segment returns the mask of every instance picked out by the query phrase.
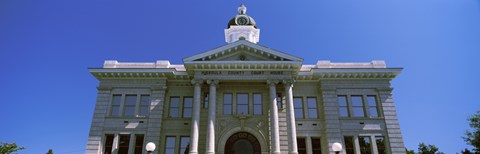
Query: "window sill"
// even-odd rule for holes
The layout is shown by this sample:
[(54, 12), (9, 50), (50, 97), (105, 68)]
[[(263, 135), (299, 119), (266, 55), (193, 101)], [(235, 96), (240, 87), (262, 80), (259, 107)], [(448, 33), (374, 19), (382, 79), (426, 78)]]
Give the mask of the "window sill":
[(384, 117), (341, 117), (338, 119), (343, 120), (384, 120)]
[(149, 117), (147, 116), (108, 116), (105, 118), (114, 119), (146, 119)]

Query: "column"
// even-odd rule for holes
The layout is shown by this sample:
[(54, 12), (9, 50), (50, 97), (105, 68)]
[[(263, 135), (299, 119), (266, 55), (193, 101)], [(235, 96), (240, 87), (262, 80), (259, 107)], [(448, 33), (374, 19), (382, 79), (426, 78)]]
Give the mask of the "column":
[(352, 137), (354, 138), (354, 142), (355, 152), (357, 154), (361, 154), (361, 151), (359, 141), (359, 137), (357, 136)]
[(373, 154), (378, 154), (378, 146), (377, 148), (378, 144), (377, 146), (376, 141), (375, 135), (371, 135), (373, 136), (370, 136), (371, 140), (371, 144), (372, 142), (371, 146)]
[(119, 134), (117, 133), (115, 133), (113, 143), (112, 150), (112, 154), (118, 154), (119, 142)]
[(295, 116), (294, 111), (293, 98), (292, 89), (294, 80), (284, 80), (283, 82), (285, 86), (286, 99), (287, 117), (287, 131), (289, 142), (289, 154), (298, 154), (297, 145), (297, 141)]
[(276, 89), (275, 85), (279, 82), (278, 81), (272, 80), (268, 80), (267, 83), (269, 85), (270, 93), (270, 99), (271, 103), (270, 108), (270, 119), (271, 125), (270, 123), (271, 139), (271, 145), (272, 149), (271, 153), (276, 154), (280, 154), (280, 149), (279, 132), (278, 115), (278, 111), (276, 98)]
[(199, 131), (200, 111), (200, 106), (201, 88), (201, 84), (204, 82), (201, 80), (191, 80), (192, 84), (194, 84), (194, 98), (192, 116), (191, 129), (190, 140), (191, 138), (190, 150), (190, 154), (197, 154), (198, 152), (198, 145)]
[(206, 150), (208, 154), (214, 154), (215, 152), (215, 129), (216, 109), (216, 87), (218, 83), (218, 80), (209, 80), (206, 82), (210, 85), (209, 88), (209, 105), (207, 129), (207, 139)]
[[(307, 136), (306, 139), (306, 143), (307, 153), (305, 154), (312, 154), (313, 152), (313, 148), (311, 140), (311, 136)], [(320, 145), (316, 145), (314, 146), (318, 146)]]
[(132, 131), (132, 134), (130, 134), (130, 138), (129, 143), (128, 153), (132, 153), (132, 154), (134, 153), (135, 145), (135, 140), (136, 142), (135, 137), (135, 135)]

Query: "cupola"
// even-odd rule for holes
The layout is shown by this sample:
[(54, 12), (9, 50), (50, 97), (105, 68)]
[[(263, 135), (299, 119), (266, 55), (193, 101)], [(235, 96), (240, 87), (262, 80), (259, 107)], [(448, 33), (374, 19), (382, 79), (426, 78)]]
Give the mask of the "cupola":
[(235, 16), (228, 22), (227, 29), (225, 29), (225, 39), (227, 43), (231, 43), (240, 40), (246, 40), (251, 42), (256, 43), (259, 41), (259, 37), (260, 29), (257, 29), (256, 23), (254, 19), (246, 14), (247, 8), (243, 4), (238, 7), (237, 12), (238, 10), (238, 14)]

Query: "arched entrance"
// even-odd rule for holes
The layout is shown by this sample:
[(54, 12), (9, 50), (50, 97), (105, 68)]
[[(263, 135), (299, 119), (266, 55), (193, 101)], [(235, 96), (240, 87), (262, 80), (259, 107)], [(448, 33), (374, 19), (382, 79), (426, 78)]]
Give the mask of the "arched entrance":
[(225, 149), (224, 150), (225, 154), (261, 154), (261, 147), (256, 137), (249, 133), (245, 132), (239, 132), (230, 136), (225, 145)]

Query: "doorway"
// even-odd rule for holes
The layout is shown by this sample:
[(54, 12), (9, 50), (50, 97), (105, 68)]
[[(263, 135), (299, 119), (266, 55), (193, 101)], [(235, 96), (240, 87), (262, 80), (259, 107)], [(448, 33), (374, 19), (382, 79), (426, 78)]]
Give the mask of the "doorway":
[(225, 145), (225, 154), (260, 154), (261, 152), (260, 144), (257, 139), (256, 137), (249, 133), (245, 132), (239, 132), (230, 136)]

